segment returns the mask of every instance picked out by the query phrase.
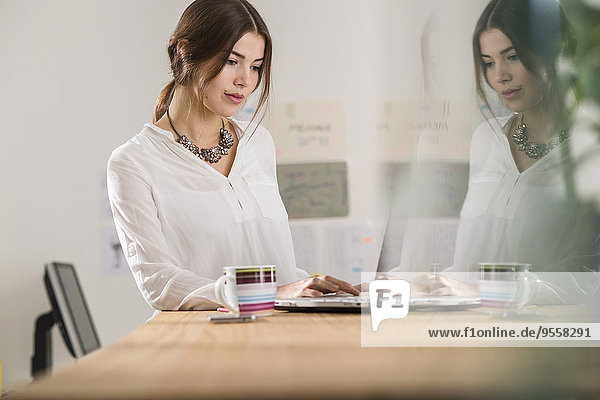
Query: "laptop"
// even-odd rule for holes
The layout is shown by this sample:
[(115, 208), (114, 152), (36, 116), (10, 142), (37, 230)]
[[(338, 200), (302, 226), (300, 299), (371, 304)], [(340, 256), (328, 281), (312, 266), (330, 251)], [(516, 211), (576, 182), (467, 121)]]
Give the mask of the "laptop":
[[(363, 292), (360, 297), (347, 294), (327, 294), (321, 297), (313, 298), (292, 298), (275, 300), (275, 309), (282, 310), (304, 312), (360, 312), (364, 310), (369, 310), (369, 292)], [(428, 295), (430, 296), (411, 296), (409, 303), (409, 309), (443, 308), (448, 310), (467, 308), (481, 305), (480, 297), (440, 296)], [(388, 223), (380, 251), (376, 275), (383, 274), (393, 268), (399, 260), (398, 247), (394, 241), (394, 236), (388, 220)]]
[[(314, 298), (301, 298), (275, 299), (275, 309), (280, 310), (303, 312), (359, 312), (369, 310), (369, 301), (368, 292), (364, 292), (361, 296), (357, 296), (338, 294), (327, 294), (322, 297)], [(443, 296), (425, 296), (421, 297), (411, 297), (409, 301), (409, 309), (427, 309), (431, 308), (458, 309), (473, 307), (481, 305), (481, 299), (477, 297)]]

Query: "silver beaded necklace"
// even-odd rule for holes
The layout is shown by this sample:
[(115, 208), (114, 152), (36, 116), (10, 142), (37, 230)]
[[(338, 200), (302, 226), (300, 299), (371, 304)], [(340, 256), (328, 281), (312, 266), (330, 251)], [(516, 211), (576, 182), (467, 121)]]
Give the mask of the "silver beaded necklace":
[(178, 137), (177, 142), (187, 149), (202, 160), (209, 163), (216, 163), (221, 159), (222, 155), (227, 155), (229, 149), (233, 146), (234, 142), (233, 136), (225, 128), (223, 118), (222, 121), (222, 127), (219, 132), (220, 134), (220, 140), (218, 145), (208, 148), (200, 148), (194, 144), (191, 140), (184, 135), (179, 134), (176, 130), (171, 119), (168, 108), (166, 114), (170, 125), (173, 131)]
[(567, 131), (563, 130), (554, 136), (552, 138), (548, 143), (540, 144), (529, 141), (527, 135), (527, 127), (524, 121), (524, 113), (521, 119), (521, 123), (517, 125), (512, 135), (512, 141), (516, 144), (519, 151), (524, 151), (527, 156), (533, 159), (538, 159), (543, 157), (549, 153), (553, 149), (567, 139), (569, 135)]

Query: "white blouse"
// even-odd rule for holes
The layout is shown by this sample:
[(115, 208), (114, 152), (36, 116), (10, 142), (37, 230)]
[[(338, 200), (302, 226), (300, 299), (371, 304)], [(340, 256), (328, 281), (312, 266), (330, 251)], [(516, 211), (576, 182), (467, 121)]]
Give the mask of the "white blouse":
[[(472, 139), (470, 161), (470, 175), (468, 192), (461, 211), (454, 262), (455, 267), (462, 269), (472, 262), (506, 261), (530, 263), (536, 271), (570, 271), (567, 266), (571, 259), (590, 249), (576, 230), (582, 228), (579, 203), (570, 197), (565, 178), (566, 154), (569, 141), (563, 143), (522, 172), (517, 169), (505, 131), (511, 117), (504, 117), (483, 122), (475, 131)], [(586, 237), (592, 241), (595, 237)]]
[(296, 267), (292, 240), (285, 209), (278, 190), (275, 162), (275, 147), (270, 133), (262, 126), (231, 119), (239, 140), (235, 159), (228, 178), (223, 175), (176, 142), (171, 133), (151, 124), (146, 124), (142, 131), (127, 142), (113, 151), (109, 160), (107, 173), (109, 198), (120, 242), (139, 289), (148, 303), (157, 310), (191, 310), (214, 309), (219, 305), (214, 295), (214, 282), (223, 273), (223, 266), (276, 264), (277, 285), (288, 284), (309, 275)]
[[(507, 132), (510, 116), (483, 122), (474, 133), (471, 146), (470, 173), (468, 192), (461, 211), (453, 266), (451, 270), (466, 271), (470, 263), (485, 262), (519, 262), (532, 264), (533, 272), (576, 272), (596, 270), (598, 261), (596, 243), (598, 232), (592, 208), (585, 207), (573, 197), (568, 185), (570, 172), (566, 168), (570, 150), (569, 141), (564, 142), (522, 172), (518, 171), (510, 149)], [(543, 278), (537, 282), (547, 286), (538, 288), (538, 298), (545, 289), (549, 297), (560, 297), (561, 302), (578, 301), (572, 296), (589, 291), (582, 288), (571, 275), (563, 275), (561, 279), (545, 279), (543, 274), (538, 274)], [(546, 274), (551, 277), (560, 275)]]

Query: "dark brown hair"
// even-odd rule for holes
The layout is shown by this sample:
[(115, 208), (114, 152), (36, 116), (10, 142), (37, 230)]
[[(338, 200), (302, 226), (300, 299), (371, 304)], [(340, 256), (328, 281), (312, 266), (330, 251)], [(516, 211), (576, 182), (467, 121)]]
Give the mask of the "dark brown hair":
[(560, 113), (565, 108), (564, 97), (570, 82), (561, 81), (558, 75), (558, 63), (561, 56), (573, 57), (575, 49), (575, 41), (571, 27), (560, 5), (555, 0), (493, 0), (486, 6), (475, 27), (472, 43), (475, 69), (476, 85), (478, 95), (489, 109), (489, 104), (484, 89), (483, 80), (489, 85), (485, 72), (485, 66), (481, 58), (480, 37), (483, 32), (489, 29), (495, 28), (503, 32), (511, 42), (525, 68), (537, 77), (545, 90), (543, 102), (547, 110)]
[(236, 42), (248, 32), (255, 32), (265, 39), (264, 59), (261, 66), (257, 88), (262, 85), (262, 90), (253, 119), (268, 101), (271, 83), (272, 41), (266, 24), (253, 6), (245, 0), (196, 0), (188, 6), (182, 15), (170, 39), (167, 49), (173, 78), (162, 91), (159, 96), (154, 110), (153, 121), (157, 121), (164, 115), (172, 100), (175, 89), (180, 86), (188, 88), (201, 104), (202, 95), (207, 85), (218, 75), (225, 65)]

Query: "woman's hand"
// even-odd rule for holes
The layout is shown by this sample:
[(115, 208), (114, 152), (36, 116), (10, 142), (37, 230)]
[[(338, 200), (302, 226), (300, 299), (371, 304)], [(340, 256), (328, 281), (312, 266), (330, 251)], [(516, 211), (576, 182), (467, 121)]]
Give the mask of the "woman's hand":
[(277, 291), (276, 298), (283, 298), (306, 297), (319, 297), (326, 293), (345, 292), (354, 295), (360, 295), (360, 291), (353, 287), (351, 284), (328, 275), (316, 275), (293, 283), (277, 287)]
[[(411, 290), (411, 296), (424, 296), (429, 294), (429, 290), (427, 286), (419, 283), (409, 281), (410, 286)], [(369, 286), (370, 282), (363, 282), (363, 283), (352, 286), (361, 292), (369, 292)], [(382, 278), (385, 279), (393, 279), (391, 278)], [(379, 277), (378, 280), (382, 280)]]
[[(411, 296), (420, 297), (431, 295), (450, 295), (470, 297), (478, 297), (478, 290), (477, 286), (469, 283), (460, 281), (449, 277), (438, 274), (424, 274), (409, 282), (411, 289)], [(363, 292), (369, 292), (369, 282), (364, 282), (353, 287)], [(377, 277), (378, 280), (395, 279), (389, 276), (382, 275)]]
[(449, 295), (469, 297), (476, 297), (479, 295), (477, 286), (469, 283), (460, 281), (446, 276), (438, 275), (435, 280), (435, 285), (432, 285), (430, 293), (433, 295)]
[(413, 288), (413, 284), (417, 285), (422, 288), (422, 295), (433, 295), (440, 296), (449, 295), (469, 297), (478, 297), (478, 287), (472, 284), (454, 279), (447, 276), (436, 273), (418, 276), (411, 284), (411, 291)]

